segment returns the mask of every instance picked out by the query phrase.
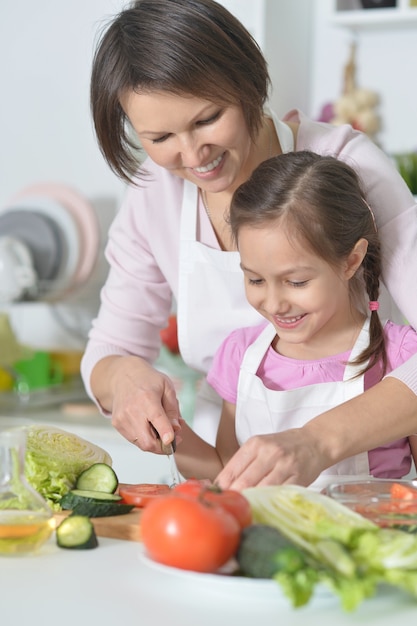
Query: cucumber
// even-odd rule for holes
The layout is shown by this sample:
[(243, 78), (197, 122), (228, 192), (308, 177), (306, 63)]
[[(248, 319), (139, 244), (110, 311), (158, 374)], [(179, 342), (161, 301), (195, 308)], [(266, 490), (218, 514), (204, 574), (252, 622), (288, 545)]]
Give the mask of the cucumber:
[(85, 470), (80, 474), (75, 485), (76, 489), (94, 491), (98, 491), (111, 494), (115, 492), (118, 486), (118, 478), (113, 468), (109, 465), (105, 463), (95, 463)]
[(60, 502), (61, 508), (65, 510), (72, 510), (75, 515), (87, 516), (91, 518), (96, 517), (106, 517), (116, 515), (128, 514), (135, 506), (119, 502), (123, 499), (118, 494), (107, 494), (103, 492), (96, 491), (76, 490), (72, 490), (63, 496)]
[(306, 563), (306, 555), (301, 549), (285, 537), (279, 530), (274, 527), (262, 524), (253, 524), (243, 529), (240, 542), (236, 556), (241, 574), (254, 578), (272, 578), (277, 572), (282, 571), (293, 573), (304, 567)]
[(88, 517), (79, 515), (70, 515), (68, 518), (64, 519), (56, 529), (56, 542), (59, 547), (67, 549), (90, 549), (98, 547), (98, 542), (94, 527), (92, 523)]

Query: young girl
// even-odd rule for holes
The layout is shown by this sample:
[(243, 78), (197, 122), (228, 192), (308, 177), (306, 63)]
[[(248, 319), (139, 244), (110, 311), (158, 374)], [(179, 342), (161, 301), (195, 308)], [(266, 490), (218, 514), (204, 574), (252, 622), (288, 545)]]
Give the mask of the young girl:
[[(260, 325), (238, 329), (226, 338), (214, 358), (208, 380), (223, 399), (222, 415), (216, 443), (216, 455), (206, 450), (212, 464), (210, 477), (214, 479), (242, 443), (251, 438), (300, 427), (316, 416), (360, 394), (417, 352), (417, 333), (410, 327), (380, 322), (378, 304), (381, 263), (380, 243), (372, 210), (366, 201), (357, 176), (351, 167), (335, 158), (302, 151), (278, 156), (266, 161), (257, 168), (250, 179), (239, 188), (233, 197), (230, 215), (232, 233), (239, 250), (248, 302), (268, 321)], [(399, 478), (411, 471), (411, 450), (417, 459), (417, 437), (409, 437), (346, 459), (322, 472), (331, 475), (365, 475)]]

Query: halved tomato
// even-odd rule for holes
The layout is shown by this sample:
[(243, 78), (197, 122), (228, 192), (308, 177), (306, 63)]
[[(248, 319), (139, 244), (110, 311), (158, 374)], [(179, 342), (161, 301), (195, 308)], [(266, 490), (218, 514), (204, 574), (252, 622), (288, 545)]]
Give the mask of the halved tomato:
[(152, 501), (162, 496), (165, 496), (171, 492), (171, 488), (165, 484), (140, 483), (138, 484), (120, 484), (118, 490), (119, 495), (122, 497), (124, 503), (133, 505), (136, 507), (144, 507)]

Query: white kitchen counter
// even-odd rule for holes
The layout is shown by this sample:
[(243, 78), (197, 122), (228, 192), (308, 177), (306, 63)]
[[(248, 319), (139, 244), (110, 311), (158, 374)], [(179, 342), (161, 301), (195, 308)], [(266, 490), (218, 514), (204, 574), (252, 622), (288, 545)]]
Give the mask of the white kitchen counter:
[(299, 609), (292, 609), (276, 583), (245, 580), (238, 583), (235, 579), (217, 576), (214, 582), (212, 576), (161, 572), (143, 562), (140, 557), (141, 543), (99, 538), (99, 548), (86, 551), (71, 551), (58, 548), (52, 538), (35, 557), (0, 557), (0, 572), (1, 623), (10, 626), (34, 623), (40, 626), (115, 626), (124, 625), (157, 626), (305, 626), (309, 624), (324, 626), (346, 625), (391, 626), (396, 623), (414, 623), (417, 615), (417, 603), (406, 596), (391, 590), (385, 590), (376, 597), (363, 603), (355, 613), (348, 614), (343, 612), (337, 599), (324, 589), (307, 606)]

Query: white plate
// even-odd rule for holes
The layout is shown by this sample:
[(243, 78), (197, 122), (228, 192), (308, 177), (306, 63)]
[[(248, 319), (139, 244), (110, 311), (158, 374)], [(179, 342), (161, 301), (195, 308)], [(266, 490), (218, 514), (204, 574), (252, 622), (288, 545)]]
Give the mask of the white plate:
[[(235, 576), (221, 572), (212, 574), (208, 573), (202, 573), (180, 569), (164, 565), (155, 561), (148, 556), (142, 545), (139, 554), (140, 560), (148, 567), (163, 575), (171, 577), (179, 582), (182, 581), (187, 584), (187, 588), (191, 584), (196, 584), (207, 590), (228, 593), (236, 593), (237, 595), (254, 594), (259, 598), (259, 596), (280, 599), (290, 606), (290, 601), (283, 593), (279, 584), (273, 580), (267, 579), (246, 578), (239, 576)], [(330, 590), (321, 585), (315, 589), (314, 596), (327, 597), (334, 595)], [(233, 567), (233, 562), (224, 566), (229, 572)]]

